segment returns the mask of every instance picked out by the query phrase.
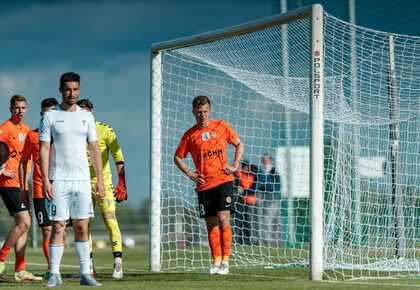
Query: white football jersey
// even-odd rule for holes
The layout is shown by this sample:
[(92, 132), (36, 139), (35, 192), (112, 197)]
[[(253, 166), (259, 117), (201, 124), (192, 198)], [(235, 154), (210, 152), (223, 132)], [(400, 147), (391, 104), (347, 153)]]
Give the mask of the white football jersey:
[(92, 113), (77, 106), (76, 111), (72, 112), (63, 111), (57, 106), (51, 110), (45, 112), (40, 122), (39, 131), (39, 141), (51, 142), (51, 150), (49, 160), (49, 180), (90, 180), (90, 174), (86, 148), (87, 142), (97, 141), (97, 135), (94, 117)]

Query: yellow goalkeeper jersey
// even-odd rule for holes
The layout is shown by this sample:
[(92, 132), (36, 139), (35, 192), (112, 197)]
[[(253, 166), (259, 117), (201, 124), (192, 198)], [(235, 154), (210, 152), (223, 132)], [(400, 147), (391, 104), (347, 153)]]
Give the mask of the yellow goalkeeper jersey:
[[(103, 170), (104, 182), (110, 180), (110, 178), (112, 182), (112, 173), (111, 168), (109, 162), (109, 152), (112, 155), (114, 163), (120, 162), (124, 162), (124, 159), (122, 151), (115, 133), (113, 129), (109, 125), (96, 121), (96, 127), (98, 138), (98, 143), (99, 147), (102, 157)], [(91, 177), (95, 179), (96, 175), (91, 160), (89, 150), (88, 151), (88, 157)]]

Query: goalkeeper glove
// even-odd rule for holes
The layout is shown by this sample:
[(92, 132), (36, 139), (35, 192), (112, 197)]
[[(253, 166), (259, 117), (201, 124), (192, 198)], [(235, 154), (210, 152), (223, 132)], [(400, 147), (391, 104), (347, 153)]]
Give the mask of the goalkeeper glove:
[(117, 175), (119, 180), (116, 189), (114, 190), (114, 194), (115, 200), (119, 203), (127, 199), (128, 195), (126, 187), (125, 177), (125, 173)]

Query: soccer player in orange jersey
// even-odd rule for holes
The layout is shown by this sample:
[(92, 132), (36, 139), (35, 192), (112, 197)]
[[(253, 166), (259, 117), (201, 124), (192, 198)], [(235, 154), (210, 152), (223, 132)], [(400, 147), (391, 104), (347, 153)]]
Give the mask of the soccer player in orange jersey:
[[(11, 98), (10, 105), (11, 118), (5, 122), (0, 127), (0, 141), (6, 142), (10, 150), (10, 157), (0, 176), (0, 194), (3, 201), (10, 214), (14, 217), (14, 225), (8, 234), (4, 243), (0, 251), (0, 280), (4, 280), (5, 263), (12, 247), (14, 247), (15, 253), (15, 268), (14, 281), (37, 281), (42, 279), (25, 270), (25, 253), (27, 237), (31, 222), (29, 211), (29, 204), (20, 201), (20, 185), (18, 175), (18, 168), (21, 156), (21, 152), (24, 146), (25, 139), (30, 129), (23, 121), (27, 111), (27, 105), (25, 97), (19, 95), (15, 95)], [(27, 169), (30, 170), (30, 165)]]
[[(32, 195), (36, 219), (40, 228), (41, 228), (43, 240), (43, 252), (48, 264), (48, 270), (45, 277), (48, 281), (49, 275), (49, 243), (52, 227), (51, 228), (52, 223), (48, 216), (47, 210), (45, 205), (46, 201), (43, 195), (42, 188), (42, 181), (39, 160), (39, 151), (38, 128), (29, 132), (26, 138), (19, 166), (19, 175), (21, 192), (20, 195), (20, 200), (25, 203), (29, 204), (28, 188), (26, 187), (28, 161), (32, 160), (34, 166), (32, 182)], [(47, 111), (58, 105), (58, 101), (54, 98), (46, 98), (41, 103), (41, 117)]]
[[(229, 261), (232, 239), (232, 233), (229, 222), (230, 214), (234, 212), (233, 194), (234, 190), (233, 183), (234, 178), (232, 173), (236, 172), (241, 161), (244, 146), (238, 136), (224, 120), (210, 120), (211, 104), (208, 96), (197, 96), (193, 101), (193, 114), (196, 120), (196, 124), (184, 133), (174, 156), (174, 162), (180, 170), (195, 182), (198, 195), (200, 217), (205, 219), (208, 235), (209, 244), (213, 260), (213, 264), (207, 273), (225, 275), (229, 273)], [(228, 165), (227, 144), (234, 146), (236, 150), (232, 165)], [(183, 161), (189, 152), (192, 157), (196, 170), (190, 169)]]

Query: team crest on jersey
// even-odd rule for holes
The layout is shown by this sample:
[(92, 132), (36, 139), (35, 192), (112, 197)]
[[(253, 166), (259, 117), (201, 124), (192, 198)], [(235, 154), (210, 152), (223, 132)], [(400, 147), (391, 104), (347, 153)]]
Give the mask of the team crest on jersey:
[(213, 136), (211, 137), (216, 137), (217, 135), (216, 131), (213, 131), (211, 135)]
[(210, 140), (210, 136), (209, 132), (206, 132), (201, 135), (202, 136), (202, 140), (205, 141), (206, 141)]
[(230, 204), (232, 202), (231, 197), (226, 197), (226, 203)]
[(85, 126), (86, 126), (86, 120), (82, 120), (82, 125)]

